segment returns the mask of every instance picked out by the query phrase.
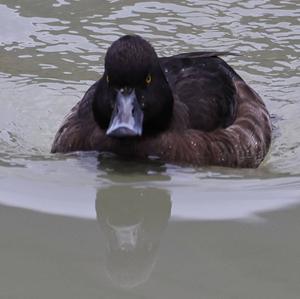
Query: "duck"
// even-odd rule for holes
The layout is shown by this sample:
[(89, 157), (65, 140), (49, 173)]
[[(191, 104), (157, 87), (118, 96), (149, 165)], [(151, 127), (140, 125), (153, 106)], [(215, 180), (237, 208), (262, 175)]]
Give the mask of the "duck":
[(271, 142), (272, 128), (269, 113), (262, 99), (220, 56), (228, 55), (230, 52), (197, 52), (183, 53), (171, 56), (159, 57), (151, 44), (140, 35), (124, 35), (111, 44), (105, 55), (103, 75), (86, 91), (83, 97), (71, 110), (56, 133), (51, 149), (51, 153), (65, 153), (79, 151), (88, 151), (107, 152), (130, 159), (158, 159), (167, 163), (201, 166), (215, 166), (241, 168), (257, 168), (267, 155)]

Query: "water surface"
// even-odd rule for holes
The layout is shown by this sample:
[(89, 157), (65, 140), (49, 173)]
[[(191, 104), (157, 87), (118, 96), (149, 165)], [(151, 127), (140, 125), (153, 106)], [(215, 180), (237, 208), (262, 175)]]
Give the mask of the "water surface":
[[(299, 103), (300, 85), (299, 73), (300, 5), (295, 1), (255, 0), (243, 2), (234, 0), (210, 1), (154, 2), (128, 1), (83, 1), (47, 0), (38, 2), (28, 0), (16, 1), (0, 0), (0, 98), (1, 102), (0, 121), (0, 261), (0, 298), (228, 298), (299, 298), (300, 256), (299, 228), (300, 210), (300, 107)], [(53, 137), (65, 115), (103, 71), (103, 60), (107, 47), (117, 38), (127, 33), (141, 35), (150, 41), (161, 56), (200, 50), (234, 51), (242, 55), (225, 57), (226, 61), (262, 96), (272, 116), (274, 128), (274, 136), (270, 152), (261, 166), (254, 170), (236, 170), (213, 167), (197, 168), (166, 164), (155, 161), (141, 162), (123, 161), (113, 157), (100, 156), (96, 153), (78, 153), (66, 155), (49, 155)]]

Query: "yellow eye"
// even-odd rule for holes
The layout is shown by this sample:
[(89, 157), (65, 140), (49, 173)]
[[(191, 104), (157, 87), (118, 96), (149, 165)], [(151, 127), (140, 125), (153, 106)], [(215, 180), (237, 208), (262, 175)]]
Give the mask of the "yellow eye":
[(146, 83), (149, 84), (151, 83), (152, 79), (151, 75), (149, 74), (148, 74), (145, 80)]
[(109, 83), (109, 76), (107, 74), (106, 78), (106, 82)]

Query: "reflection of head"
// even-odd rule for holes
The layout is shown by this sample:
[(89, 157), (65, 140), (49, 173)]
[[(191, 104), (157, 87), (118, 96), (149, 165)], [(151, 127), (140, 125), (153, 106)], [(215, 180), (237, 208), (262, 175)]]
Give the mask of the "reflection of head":
[(159, 245), (159, 241), (162, 233), (167, 224), (170, 215), (171, 207), (170, 196), (166, 191), (152, 188), (146, 188), (140, 189), (127, 186), (114, 186), (106, 189), (99, 190), (97, 194), (96, 204), (97, 218), (107, 238), (107, 244), (106, 248), (107, 258), (106, 262), (108, 274), (112, 281), (119, 286), (128, 288), (136, 286), (144, 282), (149, 278), (155, 263), (156, 253)]

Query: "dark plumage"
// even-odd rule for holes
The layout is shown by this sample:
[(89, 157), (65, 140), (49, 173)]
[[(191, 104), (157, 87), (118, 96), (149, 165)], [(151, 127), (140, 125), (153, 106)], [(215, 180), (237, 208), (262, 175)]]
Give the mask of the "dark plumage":
[(198, 165), (214, 165), (234, 167), (257, 167), (268, 152), (271, 139), (271, 126), (269, 114), (261, 98), (235, 72), (231, 67), (218, 57), (219, 53), (209, 52), (186, 53), (169, 57), (158, 58), (152, 46), (139, 36), (124, 36), (113, 43), (107, 52), (105, 59), (105, 70), (103, 76), (91, 86), (82, 99), (71, 111), (57, 133), (51, 151), (62, 152), (95, 150), (112, 152), (121, 155), (142, 158), (157, 156), (165, 161)]

